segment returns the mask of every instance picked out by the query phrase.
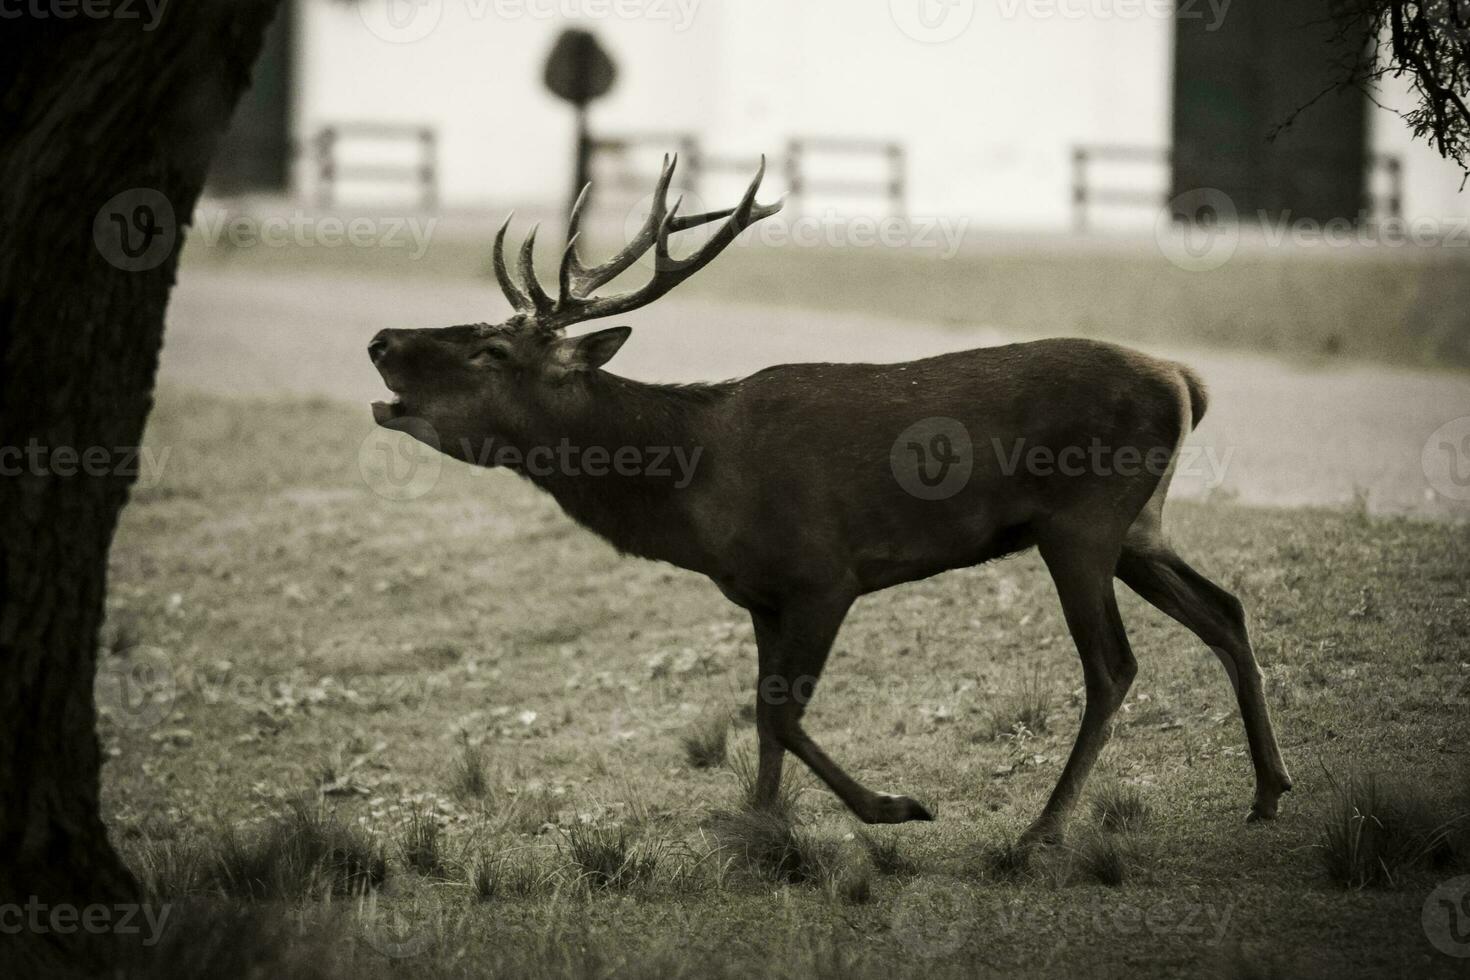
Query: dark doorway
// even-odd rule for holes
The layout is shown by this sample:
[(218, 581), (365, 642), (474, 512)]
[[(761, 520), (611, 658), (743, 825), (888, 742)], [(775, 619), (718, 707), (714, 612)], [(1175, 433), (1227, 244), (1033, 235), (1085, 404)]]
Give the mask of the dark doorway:
[[(1355, 91), (1333, 91), (1323, 96), (1351, 60), (1361, 56), (1363, 34), (1344, 37), (1331, 15), (1332, 0), (1235, 0), (1218, 19), (1206, 3), (1181, 4), (1177, 11), (1173, 116), (1173, 194), (1212, 187), (1229, 196), (1242, 219), (1263, 212), (1272, 220), (1288, 212), (1291, 219), (1358, 219), (1366, 204), (1367, 129), (1365, 96)], [(1267, 136), (1290, 119), (1271, 141)]]
[(292, 150), (291, 127), (291, 106), (294, 86), (293, 47), (296, 5), (288, 0), (280, 6), (266, 34), (262, 51), (253, 68), (250, 87), (239, 101), (212, 165), (207, 185), (214, 193), (284, 192), (289, 188)]

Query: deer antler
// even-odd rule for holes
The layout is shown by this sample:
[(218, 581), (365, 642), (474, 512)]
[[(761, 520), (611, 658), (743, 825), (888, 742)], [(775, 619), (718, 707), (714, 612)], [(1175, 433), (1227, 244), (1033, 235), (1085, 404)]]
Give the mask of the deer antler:
[[(615, 256), (593, 267), (584, 266), (575, 252), (580, 220), (590, 184), (579, 195), (569, 219), (568, 240), (558, 273), (558, 293), (554, 300), (536, 279), (532, 263), (536, 226), (531, 229), (521, 247), (518, 284), (512, 280), (504, 255), (504, 241), (513, 213), (498, 230), (493, 247), (493, 267), (502, 291), (515, 310), (531, 315), (540, 327), (557, 331), (577, 322), (624, 313), (654, 301), (707, 264), (748, 226), (779, 211), (784, 201), (760, 206), (754, 200), (764, 174), (765, 157), (737, 207), (687, 216), (677, 215), (681, 197), (670, 208), (665, 201), (678, 156), (665, 156), (648, 217), (639, 232)], [(631, 267), (651, 246), (655, 253), (655, 274), (639, 289), (606, 297), (592, 296), (592, 292)], [(668, 235), (722, 219), (729, 219), (689, 257), (676, 259), (669, 253)]]

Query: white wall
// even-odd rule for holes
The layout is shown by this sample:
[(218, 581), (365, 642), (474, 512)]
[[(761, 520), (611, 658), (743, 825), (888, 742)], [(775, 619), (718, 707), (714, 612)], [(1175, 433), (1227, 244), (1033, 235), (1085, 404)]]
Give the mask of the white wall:
[[(1158, 0), (1113, 10), (1104, 0), (456, 0), (363, 0), (356, 6), (319, 1), (302, 4), (299, 126), (303, 137), (329, 119), (370, 119), (428, 123), (439, 129), (445, 201), (452, 204), (557, 203), (567, 193), (572, 132), (570, 111), (545, 92), (539, 79), (543, 60), (558, 32), (573, 21), (596, 31), (621, 65), (618, 86), (593, 112), (595, 130), (692, 129), (709, 149), (743, 157), (779, 152), (788, 134), (891, 137), (907, 145), (911, 169), (910, 212), (920, 215), (967, 214), (988, 226), (1065, 227), (1069, 219), (1069, 146), (1080, 141), (1164, 146), (1168, 140), (1171, 20), (1157, 15)], [(1409, 214), (1470, 214), (1470, 195), (1457, 195), (1458, 175), (1385, 113), (1374, 110), (1373, 147), (1406, 158)], [(951, 16), (937, 32), (958, 35), (933, 44), (913, 13)], [(1162, 188), (1165, 174), (1143, 168), (1118, 175)], [(389, 9), (402, 14), (396, 29), (384, 17)]]

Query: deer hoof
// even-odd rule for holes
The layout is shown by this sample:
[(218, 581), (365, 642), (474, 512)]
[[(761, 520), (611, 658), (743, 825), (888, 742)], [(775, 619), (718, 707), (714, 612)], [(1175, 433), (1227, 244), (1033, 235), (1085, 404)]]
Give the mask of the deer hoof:
[(935, 818), (923, 805), (908, 797), (885, 794), (878, 794), (874, 805), (864, 821), (868, 823), (899, 823), (911, 821), (931, 821)]
[(1018, 846), (1024, 849), (1032, 849), (1057, 845), (1061, 843), (1064, 835), (1061, 826), (1054, 823), (1037, 821), (1021, 834), (1018, 840)]
[(1255, 822), (1275, 819), (1278, 813), (1280, 796), (1291, 789), (1291, 782), (1287, 779), (1279, 789), (1270, 789), (1258, 788), (1251, 807), (1246, 818), (1247, 822)]

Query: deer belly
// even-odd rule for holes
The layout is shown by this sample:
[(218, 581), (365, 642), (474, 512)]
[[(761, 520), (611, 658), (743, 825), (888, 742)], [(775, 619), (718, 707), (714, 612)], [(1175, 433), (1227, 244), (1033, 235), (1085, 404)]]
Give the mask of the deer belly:
[(1025, 524), (1009, 524), (973, 515), (945, 515), (941, 512), (922, 520), (885, 522), (880, 533), (866, 539), (854, 557), (854, 571), (864, 591), (872, 591), (928, 577), (952, 569), (972, 566), (1022, 550), (1034, 543)]

